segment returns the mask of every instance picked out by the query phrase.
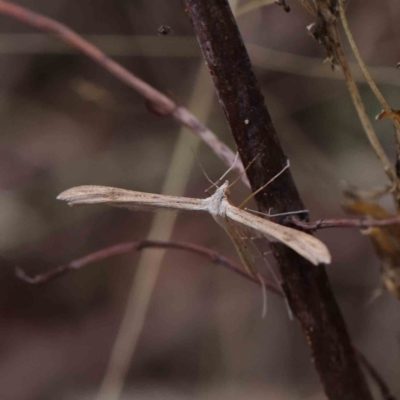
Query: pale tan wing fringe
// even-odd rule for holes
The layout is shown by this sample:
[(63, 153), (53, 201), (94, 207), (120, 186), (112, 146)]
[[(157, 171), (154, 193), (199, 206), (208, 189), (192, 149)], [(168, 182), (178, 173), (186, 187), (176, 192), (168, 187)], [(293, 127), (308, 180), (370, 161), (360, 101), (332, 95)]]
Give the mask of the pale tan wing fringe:
[(190, 210), (207, 211), (208, 199), (198, 199), (170, 196), (139, 192), (110, 187), (98, 186), (81, 186), (72, 188), (65, 191), (60, 194), (57, 199), (66, 201), (70, 206), (78, 205), (101, 204), (106, 204), (111, 206), (136, 210), (153, 210), (161, 208), (166, 208), (180, 210)]
[(247, 229), (244, 225), (237, 223), (231, 220), (224, 225), (224, 229), (227, 233), (234, 244), (237, 252), (244, 266), (249, 274), (257, 279), (258, 274), (254, 258), (252, 255), (247, 243), (246, 238), (248, 238), (247, 233), (254, 230)]
[(273, 240), (278, 241), (286, 245), (315, 265), (322, 264), (329, 264), (331, 261), (331, 256), (326, 246), (318, 239), (310, 235), (300, 231), (277, 224), (249, 213), (229, 204), (226, 211), (226, 216), (230, 219), (245, 226), (253, 231)]

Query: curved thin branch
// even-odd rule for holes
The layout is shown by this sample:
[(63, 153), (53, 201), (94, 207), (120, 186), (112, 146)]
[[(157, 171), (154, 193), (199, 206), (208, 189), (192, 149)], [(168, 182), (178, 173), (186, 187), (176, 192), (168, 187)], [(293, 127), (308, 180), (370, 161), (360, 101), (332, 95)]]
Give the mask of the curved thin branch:
[[(249, 275), (239, 266), (228, 258), (215, 251), (202, 246), (197, 245), (185, 242), (161, 241), (153, 240), (141, 240), (141, 241), (121, 243), (101, 250), (75, 260), (67, 264), (59, 266), (47, 272), (30, 277), (21, 268), (17, 267), (16, 272), (17, 277), (27, 283), (32, 284), (43, 284), (51, 281), (69, 272), (80, 269), (97, 261), (103, 260), (111, 256), (123, 254), (135, 251), (141, 251), (147, 248), (160, 248), (182, 250), (197, 254), (208, 259), (212, 263), (223, 266), (243, 277), (260, 285), (260, 280)], [(274, 284), (263, 278), (264, 287), (271, 292), (283, 297), (283, 292)]]
[(332, 30), (336, 33), (336, 41), (337, 58), (345, 77), (348, 88), (362, 125), (372, 147), (376, 155), (380, 161), (387, 176), (397, 189), (399, 184), (394, 167), (392, 165), (388, 157), (379, 141), (368, 117), (358, 89), (353, 75), (351, 71), (340, 42), (336, 30)]
[[(394, 188), (393, 192), (394, 200), (398, 206), (400, 203), (400, 182), (397, 176), (395, 168), (391, 163), (376, 134), (366, 112), (365, 107), (363, 102), (354, 77), (352, 73), (348, 62), (345, 56), (344, 50), (338, 33), (336, 23), (337, 19), (332, 13), (327, 2), (319, 1), (319, 23), (324, 25), (326, 32), (327, 39), (335, 54), (335, 59), (341, 68), (347, 84), (349, 92), (363, 128), (370, 143), (370, 144), (381, 163), (384, 171)], [(344, 5), (342, 0), (339, 3), (341, 13), (344, 14)], [(347, 21), (343, 20), (344, 25)]]
[[(203, 124), (187, 109), (177, 104), (168, 97), (151, 86), (136, 76), (128, 70), (110, 58), (103, 52), (65, 25), (20, 6), (15, 4), (4, 1), (0, 1), (0, 14), (7, 15), (26, 24), (52, 35), (58, 39), (68, 44), (84, 54), (109, 72), (115, 77), (127, 85), (135, 90), (144, 97), (150, 110), (156, 114), (165, 116), (169, 115), (192, 131), (196, 135), (213, 150), (216, 155), (230, 168), (234, 163), (235, 154), (226, 144), (219, 140), (215, 134)], [(249, 184), (241, 162), (237, 162), (234, 168), (241, 176), (242, 181), (249, 187)]]
[(348, 21), (346, 16), (344, 3), (343, 0), (339, 0), (339, 10), (342, 23), (344, 30), (354, 55), (363, 73), (368, 84), (385, 111), (390, 119), (391, 119), (396, 128), (397, 132), (400, 132), (400, 122), (386, 100), (377, 86), (370, 73), (362, 58), (349, 27)]
[[(27, 283), (37, 285), (47, 283), (65, 274), (79, 269), (98, 261), (117, 255), (124, 254), (135, 251), (140, 251), (146, 248), (164, 248), (189, 251), (209, 259), (212, 263), (223, 266), (258, 285), (262, 284), (267, 290), (283, 298), (284, 298), (283, 292), (272, 283), (259, 275), (255, 278), (248, 274), (236, 264), (226, 257), (213, 250), (200, 246), (184, 242), (170, 242), (150, 240), (142, 240), (142, 241), (122, 243), (101, 250), (75, 260), (67, 264), (59, 266), (47, 272), (30, 277), (19, 267), (16, 268), (16, 274), (18, 278)], [(378, 386), (385, 400), (396, 400), (396, 398), (392, 395), (388, 386), (380, 375), (361, 352), (358, 348), (354, 348), (357, 356)]]

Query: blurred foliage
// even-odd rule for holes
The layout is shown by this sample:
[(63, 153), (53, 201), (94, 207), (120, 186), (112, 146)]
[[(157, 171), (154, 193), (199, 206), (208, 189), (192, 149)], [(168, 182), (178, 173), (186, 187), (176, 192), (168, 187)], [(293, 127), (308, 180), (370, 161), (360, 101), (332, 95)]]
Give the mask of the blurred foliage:
[[(152, 215), (97, 207), (71, 209), (54, 200), (59, 192), (79, 184), (98, 184), (159, 193), (179, 129), (175, 121), (149, 114), (141, 98), (94, 63), (13, 20), (2, 16), (0, 27), (0, 112), (2, 131), (0, 142), (0, 208), (2, 279), (0, 295), (1, 334), (0, 391), (4, 399), (92, 399), (104, 372), (138, 256), (134, 254), (111, 258), (41, 287), (29, 287), (15, 280), (13, 266), (18, 265), (33, 274), (116, 243), (144, 238)], [(289, 399), (324, 398), (297, 324), (288, 318), (285, 303), (269, 294), (267, 319), (260, 320), (262, 295), (253, 285), (190, 254), (170, 252), (164, 264), (137, 354), (133, 360), (125, 392), (133, 398), (260, 398)], [(344, 215), (340, 208), (343, 180), (367, 189), (386, 183), (385, 177), (366, 139), (339, 72), (327, 72), (327, 77), (314, 76), (311, 68), (290, 73), (259, 63), (256, 53), (251, 53), (257, 65), (256, 71), (300, 191), (313, 219)], [(180, 0), (68, 2), (61, 0), (24, 1), (20, 3), (62, 22), (82, 34), (91, 34), (96, 43), (116, 49), (135, 48), (135, 54), (119, 54), (113, 58), (161, 91), (186, 105), (198, 65), (203, 62), (193, 45), (177, 47), (177, 41), (193, 34)], [(398, 302), (386, 294), (367, 304), (375, 288), (379, 286), (379, 262), (370, 243), (356, 230), (335, 230), (319, 232), (335, 258), (328, 271), (355, 344), (361, 348), (396, 393), (400, 393), (398, 374), (400, 364)], [(308, 57), (319, 69), (325, 54), (305, 30), (311, 18), (297, 2), (290, 1), (290, 14), (273, 5), (240, 16), (239, 25), (246, 43), (286, 54), (288, 68), (296, 67), (297, 56)], [(400, 2), (385, 0), (378, 7), (374, 0), (352, 0), (347, 11), (354, 36), (367, 63), (377, 68), (395, 68), (398, 58)], [(216, 229), (213, 221), (195, 215), (179, 214), (174, 238), (208, 246), (234, 258), (235, 251), (222, 230)], [(209, 127), (228, 143), (232, 143), (222, 110), (215, 98)], [(225, 167), (204, 145), (199, 153), (199, 160), (212, 178), (220, 176)], [(199, 167), (193, 171), (187, 196), (201, 197), (208, 184)], [(393, 129), (388, 121), (375, 125), (385, 148), (394, 161)], [(360, 88), (371, 119), (382, 110), (364, 83)], [(393, 108), (398, 108), (398, 80), (380, 87)], [(156, 32), (160, 25), (172, 26), (173, 36), (159, 36)], [(237, 187), (235, 197), (244, 199), (247, 190)], [(24, 47), (20, 34), (36, 40)], [(391, 212), (390, 203), (384, 198), (380, 204)]]

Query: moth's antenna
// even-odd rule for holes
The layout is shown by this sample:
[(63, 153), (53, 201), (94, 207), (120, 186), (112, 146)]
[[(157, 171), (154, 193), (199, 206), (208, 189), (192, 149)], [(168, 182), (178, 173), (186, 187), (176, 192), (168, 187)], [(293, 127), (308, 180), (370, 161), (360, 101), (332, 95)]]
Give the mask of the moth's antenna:
[(225, 178), (225, 177), (235, 166), (238, 160), (239, 154), (239, 152), (236, 152), (235, 158), (234, 162), (228, 170), (219, 178), (218, 182)]
[(209, 180), (212, 185), (204, 191), (207, 193), (213, 187), (218, 187), (218, 183), (222, 181), (222, 180), (235, 166), (238, 160), (239, 154), (237, 151), (236, 154), (234, 162), (224, 174), (215, 182), (214, 182), (209, 179)]
[(195, 152), (192, 147), (191, 150), (193, 153), (194, 157), (195, 157), (198, 164), (198, 165), (202, 171), (207, 180), (213, 185), (214, 185), (214, 183), (210, 178), (202, 165), (196, 152)]
[(247, 172), (247, 171), (250, 167), (257, 159), (260, 155), (260, 153), (258, 153), (253, 159), (239, 175), (228, 187), (229, 188), (231, 187), (239, 181), (244, 173)]
[(238, 207), (239, 209), (241, 208), (256, 195), (264, 189), (271, 183), (281, 175), (284, 171), (290, 167), (290, 162), (288, 159), (285, 167), (277, 174), (265, 184), (258, 189), (253, 193), (246, 198)]
[(199, 165), (204, 175), (209, 182), (214, 186), (216, 186), (215, 184), (208, 175), (204, 168), (200, 163)]

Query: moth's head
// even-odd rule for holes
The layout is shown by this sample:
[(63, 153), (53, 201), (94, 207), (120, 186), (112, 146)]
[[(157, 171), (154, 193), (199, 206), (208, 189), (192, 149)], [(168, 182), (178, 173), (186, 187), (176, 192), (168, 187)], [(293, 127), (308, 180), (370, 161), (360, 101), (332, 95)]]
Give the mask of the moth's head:
[[(212, 182), (212, 186), (211, 186), (205, 190), (206, 193), (211, 196), (217, 194), (215, 193), (220, 193), (225, 194), (229, 187), (229, 182), (227, 181), (225, 181), (223, 185), (219, 186), (218, 185), (219, 181), (215, 182)], [(212, 195), (211, 189), (215, 189), (214, 193)], [(228, 193), (227, 193), (228, 195), (230, 194)]]
[(225, 181), (221, 186), (217, 188), (213, 196), (215, 197), (219, 197), (221, 199), (225, 197), (229, 197), (230, 193), (229, 186), (229, 182), (227, 181)]
[(229, 186), (229, 183), (230, 182), (226, 181), (216, 190), (220, 190), (222, 192), (227, 194), (228, 196), (230, 192)]
[(224, 184), (217, 188), (212, 196), (207, 199), (209, 203), (208, 211), (215, 217), (213, 218), (218, 218), (222, 217), (226, 214), (227, 198), (228, 183), (227, 180)]

